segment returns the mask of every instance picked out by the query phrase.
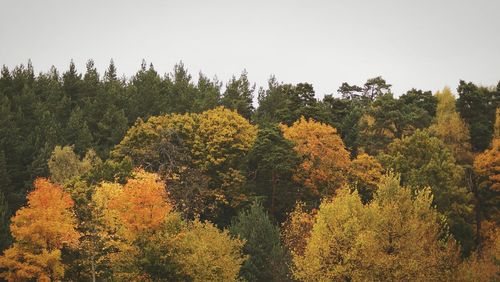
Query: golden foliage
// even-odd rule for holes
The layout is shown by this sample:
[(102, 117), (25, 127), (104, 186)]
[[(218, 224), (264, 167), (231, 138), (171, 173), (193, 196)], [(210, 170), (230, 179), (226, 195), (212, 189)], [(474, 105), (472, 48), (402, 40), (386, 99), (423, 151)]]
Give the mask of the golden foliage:
[(472, 157), (469, 130), (467, 125), (456, 110), (456, 103), (455, 98), (449, 88), (445, 87), (442, 91), (435, 94), (438, 100), (435, 122), (430, 126), (430, 132), (441, 140), (450, 150), (453, 154), (456, 160), (461, 163), (472, 163)]
[(311, 233), (312, 228), (314, 224), (316, 210), (314, 210), (310, 213), (306, 212), (305, 209), (304, 204), (300, 203), (297, 203), (293, 211), (288, 215), (288, 219), (283, 223), (282, 230), (282, 238), (284, 243), (292, 253), (295, 256), (303, 256), (307, 243)]
[(474, 168), (477, 174), (483, 177), (484, 181), (479, 185), (483, 188), (487, 188), (500, 193), (500, 138), (495, 138), (492, 143), (491, 148), (476, 156), (474, 163)]
[(465, 261), (460, 266), (458, 270), (457, 279), (459, 281), (481, 282), (496, 281), (500, 281), (500, 268), (498, 264), (500, 260), (500, 228), (494, 227), (489, 235), (484, 245), (482, 254), (474, 253)]
[(349, 177), (350, 185), (351, 187), (356, 189), (364, 202), (371, 200), (373, 194), (376, 190), (382, 176), (383, 167), (378, 161), (377, 159), (365, 153), (360, 153), (351, 163), (351, 168)]
[(34, 183), (35, 189), (27, 196), (28, 205), (20, 209), (12, 219), (11, 230), (12, 235), (15, 239), (14, 245), (6, 251), (0, 259), (0, 266), (8, 270), (0, 275), (9, 281), (14, 281), (34, 279), (41, 281), (59, 280), (63, 277), (65, 267), (61, 260), (61, 254), (60, 250), (64, 247), (76, 247), (80, 234), (75, 230), (76, 224), (75, 217), (71, 209), (74, 203), (68, 194), (60, 186), (50, 183), (47, 179), (39, 178)]
[(452, 240), (447, 240), (445, 230), (442, 225), (442, 218), (432, 206), (432, 196), (429, 189), (424, 189), (412, 197), (411, 189), (399, 187), (399, 178), (387, 176), (382, 178), (376, 196), (370, 204), (363, 205), (356, 191), (351, 193), (348, 189), (340, 189), (337, 195), (330, 201), (324, 201), (320, 207), (303, 255), (295, 253), (293, 257), (295, 267), (294, 272), (297, 279), (304, 281), (431, 281), (452, 279), (454, 271), (458, 263), (458, 249)]
[(205, 281), (237, 281), (240, 268), (246, 258), (241, 251), (245, 242), (237, 238), (232, 239), (227, 231), (221, 231), (209, 222), (202, 223), (196, 219), (193, 223), (189, 224), (188, 228), (177, 236), (178, 246), (180, 253), (178, 259), (185, 273), (194, 281), (204, 282)]
[[(245, 176), (239, 169), (243, 158), (253, 145), (257, 134), (257, 127), (251, 124), (244, 118), (234, 111), (221, 107), (214, 109), (200, 113), (174, 114), (152, 117), (146, 122), (138, 121), (127, 133), (123, 140), (116, 147), (112, 154), (116, 158), (130, 157), (136, 165), (141, 165), (146, 169), (160, 172), (165, 181), (178, 183), (183, 180), (193, 182), (180, 185), (171, 185), (172, 189), (187, 189), (183, 186), (190, 185), (196, 187), (206, 185), (190, 196), (194, 206), (199, 206), (201, 202), (204, 208), (214, 213), (220, 204), (236, 206), (245, 198), (239, 189), (245, 181)], [(185, 192), (176, 190), (171, 192), (176, 204), (191, 206), (187, 200), (179, 196)], [(206, 178), (202, 184), (196, 182), (200, 178)], [(198, 179), (190, 173), (198, 173)]]
[(203, 169), (208, 169), (211, 167), (217, 167), (225, 163), (230, 163), (236, 160), (243, 154), (249, 151), (255, 141), (257, 134), (257, 128), (249, 123), (246, 119), (241, 116), (234, 111), (219, 107), (212, 110), (206, 111), (196, 116), (198, 126), (192, 148), (192, 153), (196, 162)]
[(168, 203), (165, 185), (161, 182), (156, 174), (148, 173), (140, 170), (135, 173), (134, 178), (128, 180), (121, 192), (116, 194), (109, 202), (108, 209), (115, 211), (120, 220), (131, 235), (139, 234), (145, 231), (158, 229), (163, 222), (167, 214), (172, 210), (172, 206)]
[(307, 120), (303, 117), (297, 121), (290, 127), (284, 124), (280, 124), (284, 137), (294, 143), (294, 149), (303, 160), (301, 164), (294, 174), (294, 179), (298, 182), (303, 184), (310, 189), (313, 194), (318, 196), (327, 195), (332, 195), (336, 189), (345, 184), (346, 180), (346, 173), (348, 172), (350, 164), (349, 152), (346, 150), (342, 140), (337, 133), (336, 129), (328, 125), (315, 121), (311, 119)]

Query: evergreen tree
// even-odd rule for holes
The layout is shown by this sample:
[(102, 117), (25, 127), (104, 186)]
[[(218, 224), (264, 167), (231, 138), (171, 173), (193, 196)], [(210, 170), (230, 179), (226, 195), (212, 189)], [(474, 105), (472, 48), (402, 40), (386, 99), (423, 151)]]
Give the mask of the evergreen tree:
[(222, 96), (221, 104), (227, 108), (235, 110), (241, 115), (247, 119), (250, 119), (252, 115), (254, 110), (253, 103), (253, 93), (255, 89), (255, 85), (250, 85), (247, 73), (245, 69), (237, 80), (233, 75), (231, 80), (227, 83), (225, 92)]
[(0, 191), (0, 254), (2, 254), (5, 249), (10, 245), (11, 241), (9, 230), (9, 214), (10, 214), (7, 202), (5, 197), (3, 191)]
[(82, 76), (77, 70), (73, 60), (71, 60), (69, 67), (67, 71), (63, 73), (62, 78), (62, 87), (64, 91), (65, 95), (71, 99), (72, 107), (76, 105), (81, 105), (83, 97), (82, 80)]
[(141, 65), (141, 69), (133, 76), (127, 88), (128, 104), (129, 102), (127, 115), (129, 124), (133, 123), (138, 118), (146, 119), (152, 115), (158, 115), (162, 113), (165, 113), (167, 108), (166, 93), (164, 93), (163, 81), (155, 70), (152, 64), (146, 70), (146, 63), (144, 60)]
[(83, 111), (77, 106), (72, 112), (67, 123), (65, 131), (65, 137), (66, 143), (74, 145), (75, 152), (80, 155), (85, 154), (86, 150), (92, 147), (93, 143), (93, 136), (87, 124)]
[(201, 112), (212, 109), (220, 105), (221, 105), (221, 91), (222, 83), (218, 81), (216, 77), (212, 80), (208, 78), (200, 72), (198, 81), (197, 86), (198, 94), (194, 102), (192, 112)]
[(285, 139), (280, 129), (276, 125), (272, 125), (259, 130), (255, 143), (248, 155), (247, 179), (251, 180), (252, 190), (259, 196), (265, 196), (264, 204), (269, 213), (276, 219), (282, 222), (285, 213), (291, 209), (295, 203), (295, 191), (294, 186), (298, 185), (292, 181), (293, 174), (300, 162), (300, 159), (293, 149), (293, 143)]
[(182, 62), (175, 65), (173, 73), (168, 75), (165, 83), (167, 91), (168, 101), (167, 105), (165, 106), (167, 113), (183, 113), (190, 112), (193, 106), (193, 102), (196, 95), (197, 90), (194, 84), (193, 84), (191, 75), (190, 75)]
[(465, 81), (461, 80), (457, 89), (459, 96), (457, 100), (457, 109), (461, 116), (467, 123), (470, 131), (472, 148), (475, 152), (480, 152), (485, 150), (489, 145), (491, 141), (494, 129), (495, 111), (498, 104), (498, 98), (494, 98), (499, 94), (486, 88), (477, 86), (471, 82), (467, 83)]
[(230, 227), (230, 232), (245, 240), (245, 244), (243, 247), (243, 253), (250, 256), (242, 266), (239, 274), (247, 281), (287, 281), (291, 279), (287, 264), (289, 258), (287, 252), (280, 242), (280, 235), (279, 228), (272, 223), (263, 208), (259, 202), (254, 202), (248, 210), (240, 212)]

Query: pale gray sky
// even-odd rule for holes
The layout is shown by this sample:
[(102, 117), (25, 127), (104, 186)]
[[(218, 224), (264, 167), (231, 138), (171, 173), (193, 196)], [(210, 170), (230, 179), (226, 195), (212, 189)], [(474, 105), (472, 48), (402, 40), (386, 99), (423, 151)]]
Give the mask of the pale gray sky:
[(36, 71), (46, 71), (53, 64), (61, 71), (66, 70), (71, 58), (83, 73), (86, 60), (93, 58), (102, 75), (112, 57), (120, 74), (131, 75), (137, 71), (143, 58), (152, 63), (160, 73), (170, 72), (174, 64), (182, 60), (194, 76), (201, 70), (210, 77), (217, 75), (224, 83), (233, 74), (238, 74), (246, 67), (250, 80), (264, 87), (270, 74), (275, 74), (280, 82), (312, 82), (319, 97), (336, 91), (342, 82), (361, 84), (368, 78), (381, 75), (391, 84), (398, 95), (413, 87), (435, 91), (447, 85), (455, 89), (460, 78), (487, 86), (494, 85), (500, 80), (500, 0), (428, 0), (410, 1), (396, 0), (362, 1), (358, 0), (328, 1), (138, 1), (0, 0), (0, 63), (12, 67), (31, 59)]

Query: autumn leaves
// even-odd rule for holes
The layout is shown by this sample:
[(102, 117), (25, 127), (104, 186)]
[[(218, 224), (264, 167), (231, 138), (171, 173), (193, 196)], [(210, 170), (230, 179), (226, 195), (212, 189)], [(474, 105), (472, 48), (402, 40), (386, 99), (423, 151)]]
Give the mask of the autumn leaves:
[[(461, 252), (471, 251), (472, 229), (467, 221), (472, 210), (471, 193), (465, 189), (465, 170), (458, 160), (469, 149), (457, 146), (465, 138), (458, 129), (447, 133), (443, 128), (447, 120), (456, 120), (456, 112), (446, 92), (440, 94), (437, 120), (431, 130), (416, 130), (410, 135), (395, 139), (375, 157), (364, 153), (362, 147), (353, 158), (334, 127), (314, 120), (302, 118), (289, 125), (254, 125), (234, 111), (221, 107), (200, 113), (168, 114), (137, 121), (111, 153), (111, 158), (103, 162), (90, 150), (82, 160), (68, 147), (56, 147), (49, 161), (51, 179), (35, 180), (35, 188), (28, 196), (28, 204), (13, 217), (11, 227), (14, 243), (0, 259), (3, 277), (9, 281), (78, 279), (148, 281), (236, 281), (241, 278), (280, 281), (296, 280), (307, 281), (417, 280), (422, 281), (458, 279), (464, 273), (492, 277), (494, 247), (498, 242), (495, 205), (497, 199), (499, 146), (498, 138), (493, 140), (491, 148), (476, 156), (473, 168), (477, 175), (481, 210), (491, 212), (484, 216), (484, 253), (491, 257), (461, 262)], [(280, 271), (269, 271), (268, 266), (273, 266)]]

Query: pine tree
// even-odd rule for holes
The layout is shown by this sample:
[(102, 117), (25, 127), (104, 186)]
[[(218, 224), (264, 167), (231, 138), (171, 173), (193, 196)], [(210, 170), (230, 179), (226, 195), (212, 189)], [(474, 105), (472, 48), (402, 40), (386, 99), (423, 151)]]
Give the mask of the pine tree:
[(243, 248), (243, 253), (249, 256), (243, 265), (240, 271), (241, 276), (248, 281), (286, 281), (291, 279), (287, 263), (289, 258), (286, 250), (282, 245), (280, 241), (280, 233), (279, 228), (272, 223), (261, 204), (255, 200), (248, 210), (241, 211), (233, 222), (230, 228), (230, 232), (245, 240), (245, 244)]
[(253, 93), (255, 90), (255, 84), (252, 86), (248, 80), (248, 74), (245, 69), (237, 80), (233, 75), (231, 80), (226, 84), (226, 90), (222, 96), (222, 105), (229, 109), (235, 110), (244, 117), (249, 120), (252, 115), (254, 110), (253, 103)]
[(300, 162), (300, 159), (293, 149), (293, 143), (285, 139), (280, 129), (276, 125), (263, 128), (259, 130), (255, 143), (248, 155), (247, 176), (252, 182), (250, 185), (256, 185), (252, 190), (256, 192), (256, 195), (265, 197), (264, 205), (270, 214), (277, 220), (282, 221), (286, 212), (290, 210), (295, 203), (296, 196), (292, 187), (299, 185), (294, 183), (292, 178), (293, 174)]

